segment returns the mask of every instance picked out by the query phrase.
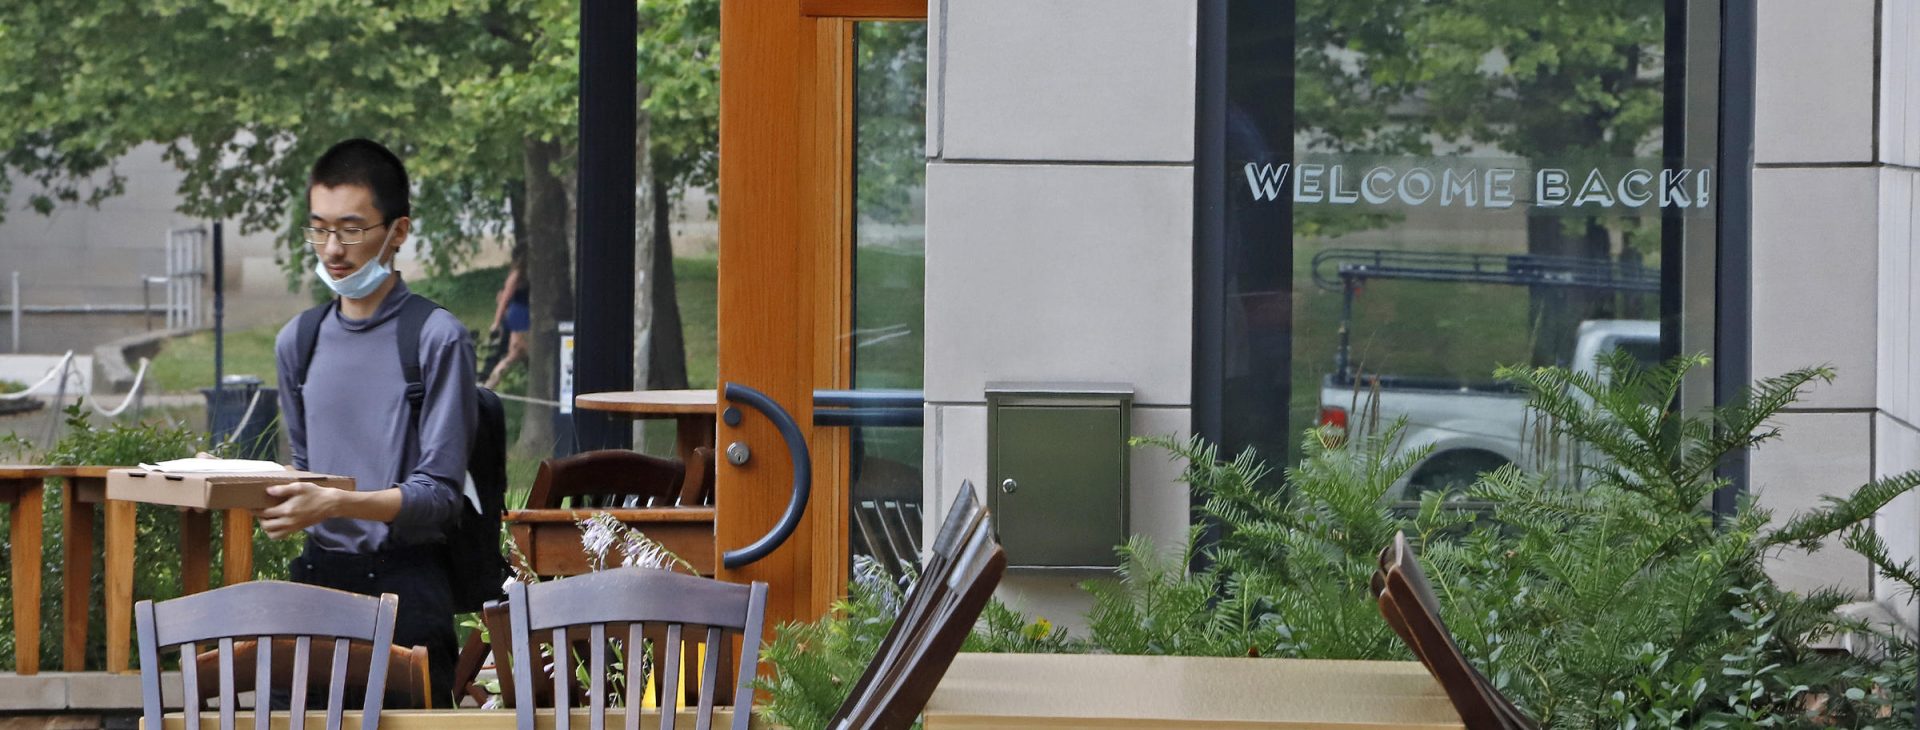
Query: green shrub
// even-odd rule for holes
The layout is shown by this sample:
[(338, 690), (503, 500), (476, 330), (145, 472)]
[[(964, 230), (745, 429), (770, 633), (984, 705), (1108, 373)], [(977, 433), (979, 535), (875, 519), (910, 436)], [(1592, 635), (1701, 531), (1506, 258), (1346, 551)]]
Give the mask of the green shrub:
[[(1875, 481), (1783, 523), (1743, 498), (1731, 515), (1715, 516), (1705, 505), (1728, 483), (1716, 470), (1728, 457), (1778, 437), (1769, 420), (1811, 384), (1832, 379), (1822, 368), (1765, 379), (1725, 406), (1697, 413), (1673, 411), (1680, 381), (1705, 359), (1686, 358), (1648, 369), (1621, 355), (1607, 360), (1604, 379), (1557, 369), (1504, 369), (1498, 374), (1526, 392), (1556, 464), (1533, 472), (1505, 466), (1459, 494), (1427, 493), (1416, 506), (1394, 505), (1387, 496), (1425, 452), (1398, 449), (1398, 428), (1372, 434), (1306, 433), (1303, 460), (1277, 480), (1251, 451), (1227, 461), (1201, 440), (1148, 439), (1187, 466), (1183, 478), (1204, 500), (1198, 514), (1217, 528), (1217, 538), (1161, 550), (1142, 538), (1121, 547), (1120, 580), (1090, 582), (1089, 636), (1079, 642), (994, 604), (979, 623), (969, 649), (1354, 659), (1413, 659), (1380, 617), (1369, 587), (1379, 552), (1400, 531), (1412, 539), (1462, 651), (1492, 682), (1548, 727), (1911, 727), (1916, 664), (1913, 643), (1834, 612), (1853, 597), (1836, 590), (1788, 592), (1766, 575), (1765, 558), (1787, 547), (1810, 549), (1834, 539), (1859, 552), (1897, 585), (1920, 587), (1915, 566), (1893, 562), (1868, 523), (1874, 512), (1920, 483), (1920, 472)], [(798, 729), (822, 728), (872, 657), (899, 609), (903, 589), (866, 565), (843, 602), (820, 621), (779, 627), (765, 654), (775, 673), (763, 682), (769, 718)], [(1884, 652), (1857, 656), (1818, 651), (1812, 642), (1847, 632), (1879, 640)]]
[(1830, 372), (1814, 368), (1763, 380), (1734, 402), (1698, 415), (1672, 411), (1680, 380), (1705, 360), (1690, 357), (1647, 370), (1616, 356), (1605, 379), (1557, 369), (1503, 369), (1498, 375), (1522, 388), (1563, 454), (1574, 454), (1572, 469), (1532, 474), (1510, 466), (1484, 476), (1463, 498), (1480, 510), (1454, 509), (1441, 494), (1427, 494), (1411, 512), (1385, 504), (1386, 493), (1424, 453), (1395, 451), (1396, 430), (1347, 438), (1317, 430), (1305, 440), (1306, 457), (1275, 490), (1251, 453), (1226, 463), (1201, 442), (1154, 441), (1190, 465), (1184, 478), (1206, 499), (1200, 513), (1222, 527), (1219, 541), (1201, 550), (1210, 567), (1191, 574), (1139, 541), (1125, 549), (1126, 577), (1116, 585), (1093, 586), (1092, 644), (1117, 651), (1335, 658), (1411, 658), (1379, 618), (1368, 586), (1378, 552), (1400, 530), (1413, 540), (1462, 651), (1502, 690), (1550, 727), (1872, 725), (1885, 712), (1910, 723), (1912, 647), (1894, 640), (1889, 658), (1837, 656), (1814, 651), (1808, 642), (1843, 632), (1871, 632), (1833, 613), (1852, 597), (1831, 589), (1800, 595), (1778, 587), (1764, 571), (1764, 557), (1786, 546), (1808, 547), (1842, 536), (1894, 579), (1911, 581), (1912, 567), (1891, 565), (1867, 524), (1873, 513), (1920, 482), (1914, 472), (1875, 482), (1780, 525), (1748, 500), (1721, 520), (1704, 507), (1727, 483), (1715, 470), (1727, 457), (1778, 436), (1768, 420), (1812, 382), (1831, 380)]

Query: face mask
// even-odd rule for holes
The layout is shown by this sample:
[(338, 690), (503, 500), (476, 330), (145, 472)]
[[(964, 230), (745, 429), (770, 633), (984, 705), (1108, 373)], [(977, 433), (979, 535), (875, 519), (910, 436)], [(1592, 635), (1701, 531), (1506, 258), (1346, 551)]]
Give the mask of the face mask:
[(349, 299), (361, 299), (373, 293), (392, 272), (380, 262), (392, 232), (389, 226), (388, 235), (383, 238), (380, 249), (372, 259), (355, 272), (339, 279), (334, 279), (328, 272), (323, 261), (316, 263), (315, 272), (323, 283), (336, 294)]

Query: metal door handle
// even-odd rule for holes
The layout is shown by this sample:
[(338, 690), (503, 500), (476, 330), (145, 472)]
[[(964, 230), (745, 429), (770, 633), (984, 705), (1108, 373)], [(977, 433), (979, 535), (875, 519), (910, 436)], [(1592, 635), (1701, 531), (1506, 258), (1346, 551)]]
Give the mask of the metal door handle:
[(793, 478), (789, 503), (783, 515), (769, 532), (745, 547), (725, 552), (722, 557), (723, 566), (730, 569), (738, 568), (760, 560), (778, 548), (798, 526), (810, 499), (811, 483), (811, 463), (809, 450), (802, 433), (788, 412), (772, 399), (757, 390), (734, 383), (725, 383), (722, 393), (725, 400), (745, 404), (761, 412), (776, 426), (789, 449)]

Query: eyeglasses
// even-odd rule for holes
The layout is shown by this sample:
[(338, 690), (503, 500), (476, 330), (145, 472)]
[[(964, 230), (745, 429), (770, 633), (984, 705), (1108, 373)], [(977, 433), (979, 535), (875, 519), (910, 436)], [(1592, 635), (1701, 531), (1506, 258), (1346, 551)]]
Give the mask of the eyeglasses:
[(303, 227), (307, 242), (316, 247), (325, 246), (333, 237), (337, 237), (341, 244), (347, 246), (355, 245), (363, 242), (367, 231), (389, 225), (384, 222), (383, 223), (367, 227), (345, 227), (334, 229), (315, 227)]

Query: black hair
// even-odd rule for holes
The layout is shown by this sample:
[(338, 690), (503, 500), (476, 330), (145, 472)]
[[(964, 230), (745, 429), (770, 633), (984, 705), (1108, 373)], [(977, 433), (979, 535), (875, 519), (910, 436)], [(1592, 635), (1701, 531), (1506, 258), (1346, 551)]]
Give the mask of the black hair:
[(344, 185), (355, 185), (367, 188), (371, 193), (374, 205), (388, 221), (410, 216), (409, 182), (402, 160), (384, 146), (368, 139), (356, 138), (337, 143), (324, 152), (314, 164), (309, 177), (309, 189), (315, 186), (336, 187)]

